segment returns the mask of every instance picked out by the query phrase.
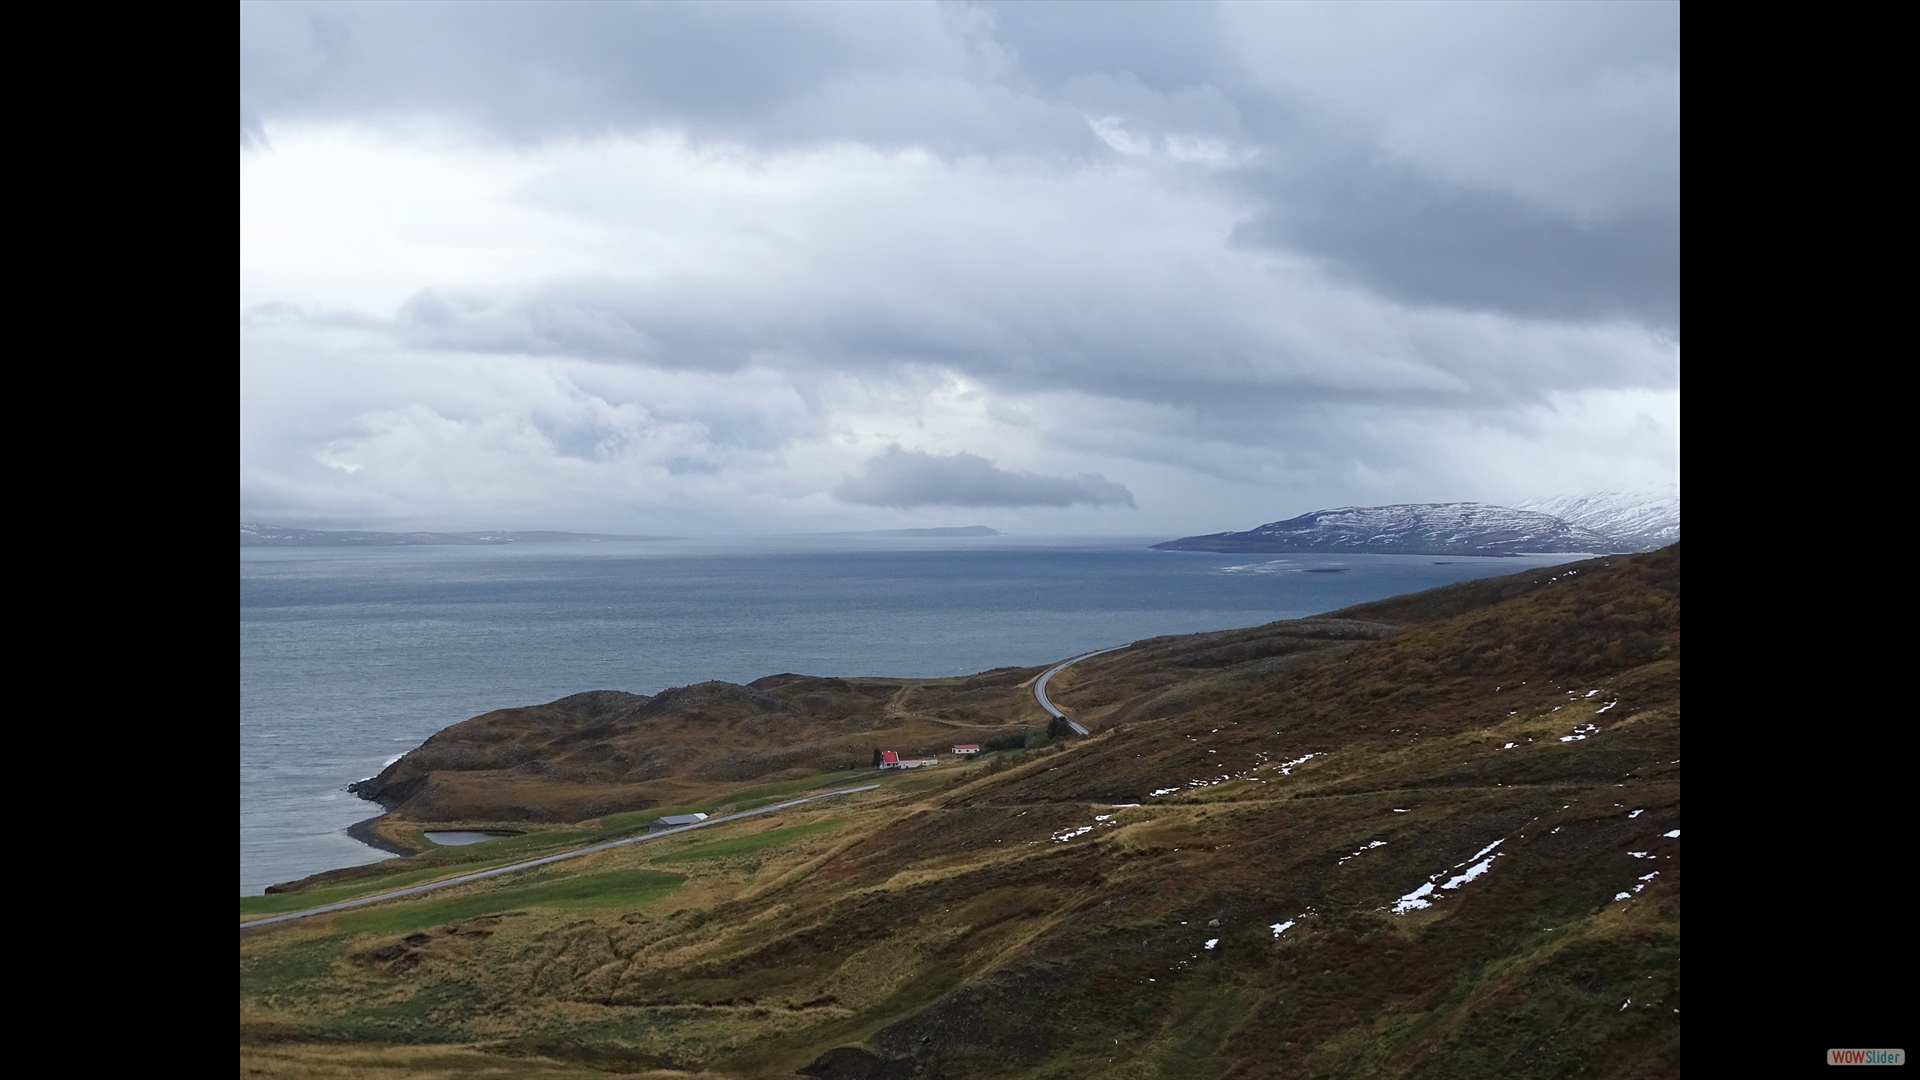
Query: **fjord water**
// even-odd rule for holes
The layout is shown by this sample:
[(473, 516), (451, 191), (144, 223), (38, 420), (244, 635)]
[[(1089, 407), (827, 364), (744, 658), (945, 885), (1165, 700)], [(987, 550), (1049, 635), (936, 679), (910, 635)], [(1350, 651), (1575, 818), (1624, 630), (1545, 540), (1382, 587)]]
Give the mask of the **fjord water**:
[(1097, 539), (814, 537), (743, 541), (638, 541), (395, 548), (242, 548), (240, 562), (240, 894), (315, 872), (388, 857), (347, 837), (345, 827), (380, 811), (344, 790), (447, 725), (496, 708), (537, 703), (593, 688), (644, 693), (711, 679), (743, 682), (774, 673), (922, 677), (961, 675), (1007, 665), (1029, 666), (1152, 636), (1257, 625), (1455, 582), (1579, 559), (1578, 554), (1498, 558), (1218, 554), (1150, 551), (1154, 537)]

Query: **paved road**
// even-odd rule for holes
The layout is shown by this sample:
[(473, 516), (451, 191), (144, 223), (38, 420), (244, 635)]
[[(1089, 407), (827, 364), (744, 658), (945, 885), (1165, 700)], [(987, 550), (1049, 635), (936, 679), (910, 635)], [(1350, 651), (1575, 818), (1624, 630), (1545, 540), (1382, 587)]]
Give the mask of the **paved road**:
[(814, 795), (756, 809), (713, 818), (691, 825), (604, 842), (571, 851), (462, 875), (429, 883), (333, 903), (303, 910), (240, 921), (241, 930), (300, 919), (326, 913), (422, 893), (590, 854), (753, 816), (761, 815), (819, 800), (874, 790), (881, 785), (873, 784)]
[(1120, 646), (1086, 653), (1066, 660), (1054, 666), (1039, 677), (1033, 685), (1033, 693), (1036, 700), (1050, 715), (1064, 720), (1077, 733), (1083, 736), (1090, 734), (1088, 730), (1065, 714), (1050, 701), (1045, 692), (1047, 684), (1053, 676), (1073, 664), (1091, 657), (1127, 648), (1131, 646)]

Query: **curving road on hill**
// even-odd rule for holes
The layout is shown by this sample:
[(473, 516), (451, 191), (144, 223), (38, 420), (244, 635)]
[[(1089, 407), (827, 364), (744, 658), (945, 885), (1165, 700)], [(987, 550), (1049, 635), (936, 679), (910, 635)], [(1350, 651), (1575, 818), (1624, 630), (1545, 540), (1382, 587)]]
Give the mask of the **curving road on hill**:
[(570, 851), (479, 871), (437, 881), (287, 913), (241, 920), (239, 929), (246, 930), (414, 895), (547, 864), (745, 818), (765, 814), (819, 800), (874, 790), (881, 785), (873, 784), (809, 796), (756, 809), (713, 818), (690, 825), (600, 843)]
[(1068, 716), (1051, 702), (1046, 693), (1047, 684), (1054, 676), (1068, 667), (1083, 660), (1130, 647), (1130, 645), (1123, 645), (1082, 654), (1061, 662), (1043, 673), (1035, 682), (1033, 688), (1033, 695), (1038, 704), (1052, 716), (1064, 720), (1078, 734), (1083, 736), (1091, 734), (1088, 730)]

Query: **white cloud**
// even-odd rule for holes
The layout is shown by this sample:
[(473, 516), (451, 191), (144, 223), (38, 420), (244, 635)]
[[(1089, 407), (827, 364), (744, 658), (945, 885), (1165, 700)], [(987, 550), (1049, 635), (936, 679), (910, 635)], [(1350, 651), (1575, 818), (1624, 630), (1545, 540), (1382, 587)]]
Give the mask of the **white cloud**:
[[(835, 498), (895, 444), (945, 466), (980, 461), (997, 477), (1096, 478), (1131, 495), (1138, 529), (1169, 534), (1249, 525), (1335, 503), (1536, 496), (1678, 478), (1678, 357), (1661, 263), (1633, 253), (1660, 221), (1632, 215), (1671, 200), (1668, 63), (1658, 32), (1589, 12), (1555, 18), (1363, 8), (1171, 8), (1145, 13), (1174, 27), (1089, 37), (1077, 9), (893, 8), (869, 21), (838, 8), (728, 9), (587, 8), (537, 26), (496, 7), (283, 6), (252, 31), (242, 86), (254, 141), (241, 155), (242, 513), (289, 524), (566, 527), (655, 532), (969, 524), (976, 510), (891, 497), (889, 510)], [(757, 83), (634, 75), (615, 60), (673, 43), (728, 70), (754, 71), (760, 45), (790, 52)], [(1111, 531), (1113, 491), (1051, 507), (1001, 506), (996, 524), (1037, 531)], [(1523, 202), (1465, 202), (1446, 183)]]
[(862, 472), (843, 481), (835, 490), (835, 496), (849, 503), (905, 509), (927, 506), (1014, 508), (1018, 507), (1135, 506), (1132, 492), (1098, 474), (1085, 473), (1069, 478), (1003, 470), (981, 456), (968, 453), (938, 454), (904, 450), (895, 443), (866, 463)]

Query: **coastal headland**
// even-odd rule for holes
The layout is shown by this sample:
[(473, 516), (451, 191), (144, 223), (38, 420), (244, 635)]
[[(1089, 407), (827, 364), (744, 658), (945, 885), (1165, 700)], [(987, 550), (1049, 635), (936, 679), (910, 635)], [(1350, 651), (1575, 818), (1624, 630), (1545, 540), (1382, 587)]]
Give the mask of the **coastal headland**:
[[(1053, 721), (1032, 686), (1057, 660), (952, 679), (878, 679), (786, 674), (637, 695), (605, 690), (485, 714), (446, 729), (359, 786), (389, 810), (366, 831), (411, 855), (286, 883), (241, 902), (242, 1070), (277, 1076), (605, 1075), (823, 1078), (1305, 1076), (1659, 1076), (1679, 1073), (1680, 691), (1679, 545), (1458, 584), (1263, 627), (1143, 640), (1059, 670), (1045, 693), (1086, 735)], [(269, 927), (245, 923), (644, 835), (658, 817), (697, 812), (714, 816), (780, 809)], [(450, 848), (425, 832), (454, 828), (515, 834)], [(937, 762), (911, 771), (873, 768), (881, 750)], [(801, 796), (869, 785), (872, 790), (795, 804)]]

